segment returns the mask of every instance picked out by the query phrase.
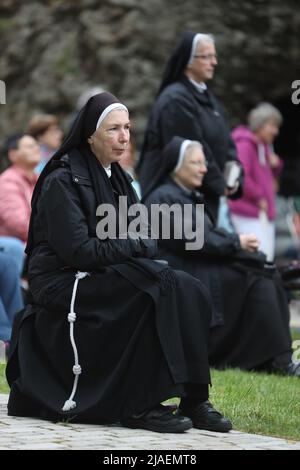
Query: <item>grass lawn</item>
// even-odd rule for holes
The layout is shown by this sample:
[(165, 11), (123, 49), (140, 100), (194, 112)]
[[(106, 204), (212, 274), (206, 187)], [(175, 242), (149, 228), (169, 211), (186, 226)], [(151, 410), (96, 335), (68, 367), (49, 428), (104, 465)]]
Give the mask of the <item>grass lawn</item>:
[(0, 364), (0, 393), (7, 393), (9, 392), (9, 388), (6, 381), (5, 374), (5, 364), (1, 363)]
[(258, 373), (243, 372), (233, 369), (224, 371), (212, 371), (212, 381), (213, 385), (210, 396), (212, 402), (224, 415), (232, 420), (234, 429), (246, 432), (300, 440), (300, 379), (296, 377), (292, 378), (282, 377)]
[[(257, 373), (243, 372), (239, 370), (232, 369), (224, 371), (212, 370), (212, 378), (213, 386), (210, 393), (210, 398), (213, 404), (227, 417), (231, 419), (235, 430), (257, 434), (261, 434), (296, 440), (300, 440), (300, 379)], [(8, 393), (9, 390), (5, 378), (5, 365), (0, 363), (0, 393)], [(300, 331), (293, 332), (293, 340), (300, 340)]]

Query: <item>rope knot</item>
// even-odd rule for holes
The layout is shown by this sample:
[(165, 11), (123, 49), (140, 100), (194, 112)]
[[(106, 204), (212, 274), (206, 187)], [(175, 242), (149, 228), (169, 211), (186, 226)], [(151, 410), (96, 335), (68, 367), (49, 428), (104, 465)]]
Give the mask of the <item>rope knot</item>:
[(74, 375), (80, 375), (82, 371), (81, 367), (78, 363), (76, 366), (76, 364), (74, 365), (72, 370), (73, 370)]
[(78, 279), (80, 280), (82, 279), (89, 275), (91, 275), (87, 272), (82, 272), (78, 271), (75, 276), (77, 280)]
[(76, 313), (74, 312), (70, 312), (68, 315), (68, 320), (71, 324), (72, 323), (76, 321)]
[(62, 409), (62, 411), (70, 411), (70, 410), (75, 408), (76, 406), (76, 402), (72, 400), (66, 400), (66, 401)]
[(65, 403), (62, 409), (64, 411), (69, 411), (76, 407), (76, 403), (73, 399), (76, 393), (79, 377), (82, 371), (81, 367), (78, 363), (78, 354), (76, 345), (74, 337), (74, 325), (73, 325), (76, 320), (76, 314), (74, 311), (74, 307), (75, 303), (78, 284), (80, 280), (91, 274), (87, 272), (82, 272), (78, 271), (75, 275), (75, 279), (73, 289), (71, 300), (70, 308), (70, 312), (68, 314), (68, 318), (70, 333), (70, 339), (73, 350), (74, 356), (75, 364), (72, 369), (74, 375), (75, 375), (73, 384), (73, 388), (71, 394), (69, 398)]

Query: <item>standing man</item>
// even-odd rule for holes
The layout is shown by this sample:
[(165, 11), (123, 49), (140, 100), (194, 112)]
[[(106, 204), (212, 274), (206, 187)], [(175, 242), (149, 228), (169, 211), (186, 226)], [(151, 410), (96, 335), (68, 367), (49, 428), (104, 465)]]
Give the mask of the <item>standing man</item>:
[(216, 219), (218, 211), (219, 199), (223, 195), (235, 198), (241, 197), (241, 180), (231, 189), (227, 188), (223, 175), (225, 163), (232, 160), (237, 161), (236, 149), (230, 135), (230, 131), (226, 121), (222, 107), (213, 94), (208, 90), (206, 82), (213, 78), (217, 60), (215, 45), (213, 36), (206, 34), (199, 34), (188, 31), (184, 33), (175, 50), (167, 62), (157, 97), (152, 110), (146, 131), (140, 159), (137, 170), (140, 180), (143, 196), (147, 195), (157, 174), (162, 156), (162, 150), (175, 134), (187, 139), (200, 141), (203, 145), (208, 164), (208, 173), (202, 188), (208, 207)]

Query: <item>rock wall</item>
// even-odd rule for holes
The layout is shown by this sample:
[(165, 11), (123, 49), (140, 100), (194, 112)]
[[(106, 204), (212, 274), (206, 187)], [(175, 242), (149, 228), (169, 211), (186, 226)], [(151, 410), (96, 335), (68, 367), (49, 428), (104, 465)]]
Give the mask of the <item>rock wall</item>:
[(180, 34), (186, 29), (213, 33), (216, 37), (219, 65), (215, 78), (211, 86), (227, 107), (232, 125), (242, 119), (251, 105), (262, 99), (277, 103), (290, 101), (292, 80), (300, 79), (300, 53), (299, 42), (300, 20), (300, 3), (296, 0), (256, 0), (241, 2), (237, 0), (120, 0), (58, 0), (38, 1), (2, 0), (0, 8), (0, 79), (6, 82), (6, 105), (0, 105), (0, 143), (7, 134), (24, 127), (33, 113), (40, 111), (55, 113), (61, 117), (66, 128), (78, 97), (83, 90), (92, 86), (99, 85), (115, 94), (125, 102), (131, 110), (138, 141), (140, 143), (150, 107), (160, 80), (165, 60)]

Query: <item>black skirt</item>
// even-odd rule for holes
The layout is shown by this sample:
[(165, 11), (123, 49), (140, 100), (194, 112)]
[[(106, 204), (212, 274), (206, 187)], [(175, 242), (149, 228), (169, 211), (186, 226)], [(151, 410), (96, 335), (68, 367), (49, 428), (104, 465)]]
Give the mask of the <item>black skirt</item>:
[(188, 383), (201, 387), (210, 382), (207, 347), (211, 310), (209, 296), (200, 282), (183, 272), (175, 271), (176, 285), (166, 287), (166, 283), (155, 282), (142, 276), (140, 281), (132, 275), (130, 282), (122, 272), (122, 264), (92, 274), (79, 281), (75, 304), (76, 320), (74, 324), (74, 336), (78, 352), (79, 363), (82, 369), (75, 396), (76, 406), (72, 411), (63, 412), (62, 407), (70, 395), (74, 380), (73, 371), (74, 359), (67, 316), (69, 312), (74, 280), (74, 273), (49, 274), (30, 283), (34, 302), (18, 315), (13, 331), (12, 350), (7, 369), (7, 375), (11, 390), (8, 408), (9, 415), (32, 416), (54, 420), (68, 419), (77, 422), (101, 423), (118, 421), (151, 408), (166, 399), (175, 396), (185, 396)]
[(223, 308), (224, 325), (216, 327), (211, 329), (209, 344), (209, 357), (210, 365), (218, 368), (237, 367), (248, 370), (258, 368), (276, 357), (291, 350), (291, 337), (289, 327), (289, 312), (286, 297), (276, 273), (272, 276), (265, 275), (261, 272), (246, 267), (236, 268), (223, 266), (218, 267), (221, 280), (221, 296)]

